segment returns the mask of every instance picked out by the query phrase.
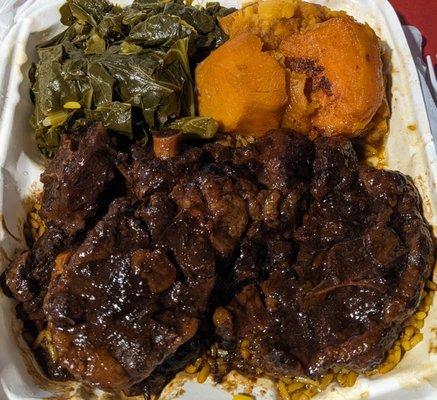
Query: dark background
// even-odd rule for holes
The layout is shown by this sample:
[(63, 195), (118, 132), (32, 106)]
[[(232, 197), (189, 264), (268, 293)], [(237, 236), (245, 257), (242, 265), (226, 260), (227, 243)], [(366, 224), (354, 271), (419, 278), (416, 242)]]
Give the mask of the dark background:
[(421, 32), (425, 39), (424, 56), (429, 55), (431, 56), (434, 66), (437, 66), (437, 0), (389, 0), (397, 12), (400, 18), (402, 24), (406, 24), (416, 26)]

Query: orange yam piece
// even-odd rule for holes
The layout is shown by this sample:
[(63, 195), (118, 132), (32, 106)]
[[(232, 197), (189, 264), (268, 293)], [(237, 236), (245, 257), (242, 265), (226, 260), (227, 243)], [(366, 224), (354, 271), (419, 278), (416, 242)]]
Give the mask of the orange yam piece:
[[(292, 71), (307, 74), (309, 92), (307, 95), (312, 104), (313, 111), (310, 124), (315, 132), (327, 136), (342, 134), (352, 137), (361, 134), (382, 103), (384, 96), (384, 82), (380, 43), (372, 29), (366, 25), (360, 24), (350, 17), (337, 17), (316, 25), (300, 33), (291, 35), (284, 39), (279, 48), (285, 57), (286, 66)], [(285, 112), (283, 126), (294, 129), (293, 122), (296, 118), (293, 114), (293, 96), (290, 92), (290, 103)], [(299, 93), (295, 87), (289, 86), (294, 91), (296, 97)]]
[(291, 71), (287, 71), (287, 85), (288, 103), (284, 111), (282, 122), (282, 126), (289, 128), (301, 133), (305, 133), (310, 132), (312, 128), (311, 123), (311, 116), (314, 110), (306, 95), (305, 90), (307, 79), (306, 73), (301, 72)]
[(340, 14), (340, 12), (331, 10), (317, 4), (309, 3), (299, 0), (263, 0), (247, 5), (243, 5), (243, 8), (225, 16), (219, 20), (220, 26), (229, 37), (232, 38), (237, 36), (244, 32), (250, 32), (255, 34), (260, 37), (264, 45), (264, 49), (277, 50), (283, 38), (291, 34), (300, 32), (302, 30)]
[(234, 132), (244, 135), (261, 136), (269, 130), (280, 127), (284, 107), (287, 101), (285, 78), (285, 70), (271, 54), (262, 51), (262, 42), (257, 36), (251, 33), (244, 33), (228, 41), (212, 53), (201, 63), (196, 67), (196, 81), (200, 115), (214, 118), (219, 124), (221, 130), (227, 132)]
[(266, 0), (244, 6), (240, 9), (220, 19), (220, 27), (232, 38), (244, 32), (250, 32), (259, 34), (263, 34), (270, 29), (276, 24), (282, 20), (292, 18), (301, 3), (296, 0)]

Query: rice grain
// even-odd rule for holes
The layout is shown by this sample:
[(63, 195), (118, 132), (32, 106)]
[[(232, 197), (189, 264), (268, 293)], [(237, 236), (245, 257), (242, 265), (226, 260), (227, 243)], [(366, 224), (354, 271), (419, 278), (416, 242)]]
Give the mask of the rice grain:
[(207, 361), (200, 371), (197, 376), (197, 382), (202, 384), (203, 383), (206, 381), (210, 373), (211, 369), (210, 365)]

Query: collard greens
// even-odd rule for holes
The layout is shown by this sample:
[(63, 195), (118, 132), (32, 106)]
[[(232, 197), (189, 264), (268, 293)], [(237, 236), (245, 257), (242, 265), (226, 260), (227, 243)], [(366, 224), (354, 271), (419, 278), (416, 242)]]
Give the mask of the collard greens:
[(131, 137), (140, 137), (169, 126), (179, 126), (185, 131), (192, 129), (193, 136), (209, 138), (215, 134), (216, 122), (201, 117), (196, 121), (196, 107), (192, 72), (196, 64), (227, 39), (218, 25), (218, 18), (234, 10), (226, 9), (215, 3), (209, 3), (203, 8), (187, 5), (180, 0), (165, 1), (135, 0), (131, 6), (123, 8), (103, 0), (68, 0), (61, 8), (61, 22), (67, 26), (66, 30), (56, 37), (38, 48), (38, 61), (31, 70), (30, 76), (32, 84), (31, 94), (35, 107), (31, 122), (36, 134), (37, 145), (46, 156), (51, 156), (58, 146), (61, 134), (67, 130), (74, 131), (90, 121), (97, 120), (121, 134)]

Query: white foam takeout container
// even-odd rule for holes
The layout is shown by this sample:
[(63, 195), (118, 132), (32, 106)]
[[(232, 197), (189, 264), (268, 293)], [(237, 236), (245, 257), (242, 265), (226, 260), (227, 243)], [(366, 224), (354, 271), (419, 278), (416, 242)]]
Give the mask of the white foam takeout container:
[[(15, 22), (0, 46), (0, 218), (0, 272), (7, 265), (15, 250), (25, 246), (22, 229), (26, 214), (22, 201), (39, 187), (39, 175), (43, 168), (43, 160), (36, 147), (28, 121), (33, 109), (29, 96), (29, 82), (27, 75), (31, 63), (36, 57), (35, 46), (62, 30), (58, 10), (63, 0), (29, 0), (19, 9)], [(425, 214), (430, 224), (437, 230), (437, 158), (416, 69), (402, 29), (397, 16), (387, 0), (316, 0), (334, 9), (343, 9), (358, 20), (369, 24), (390, 49), (392, 69), (392, 113), (387, 148), (388, 168), (398, 170), (412, 177), (422, 196)], [(360, 377), (355, 387), (346, 389), (334, 384), (316, 399), (437, 400), (437, 306), (433, 305), (423, 328), (424, 340), (404, 357), (398, 366), (386, 375), (370, 378)], [(35, 381), (35, 366), (30, 367), (32, 357), (24, 354), (25, 346), (17, 331), (17, 322), (14, 316), (14, 302), (0, 293), (0, 400), (39, 399), (55, 395), (53, 386), (42, 388)], [(192, 380), (178, 379), (163, 393), (163, 399), (206, 400), (220, 400), (231, 399), (231, 393), (250, 392), (258, 399), (274, 399), (278, 397), (271, 382), (261, 379), (254, 385), (237, 376), (231, 376), (226, 385), (227, 390), (208, 381), (201, 385)], [(223, 0), (223, 5), (240, 7), (240, 0)], [(129, 0), (118, 1), (117, 3), (128, 4)], [(76, 394), (77, 400), (84, 397)]]

